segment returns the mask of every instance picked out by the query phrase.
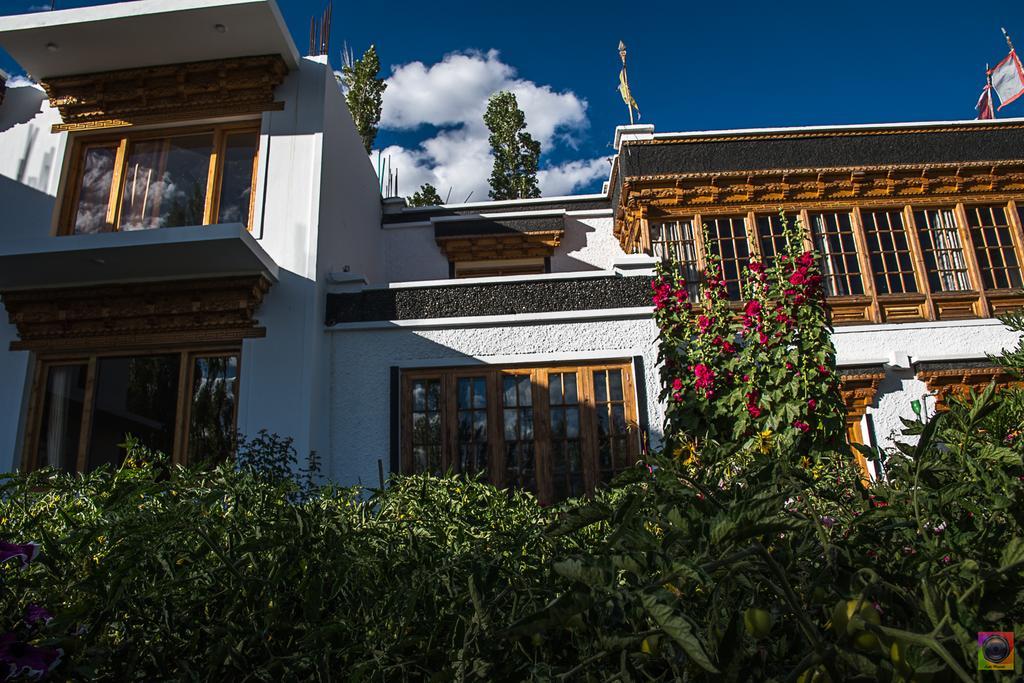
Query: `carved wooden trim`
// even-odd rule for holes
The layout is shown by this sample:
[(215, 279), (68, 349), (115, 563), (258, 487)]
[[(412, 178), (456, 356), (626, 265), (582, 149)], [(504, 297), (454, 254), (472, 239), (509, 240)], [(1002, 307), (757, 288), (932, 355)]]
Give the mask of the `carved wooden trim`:
[(54, 125), (53, 132), (88, 130), (148, 123), (254, 113), (282, 108), (284, 104), (274, 101), (274, 89), (284, 81), (288, 66), (278, 54), (129, 69), (84, 75), (54, 77), (41, 83), (52, 105), (59, 110), (63, 123)]
[(270, 281), (262, 275), (240, 277), (72, 288), (9, 291), (0, 293), (11, 323), (17, 327), (20, 339), (11, 343), (11, 350), (30, 350), (40, 352), (103, 350), (122, 348), (139, 348), (180, 344), (237, 342), (244, 338), (264, 336), (266, 330), (259, 326), (254, 314), (270, 287)]
[(869, 406), (873, 403), (879, 384), (885, 377), (885, 372), (882, 366), (867, 368), (861, 368), (842, 372), (841, 377), (840, 391), (847, 410), (847, 426), (858, 424)]
[(450, 262), (485, 260), (550, 257), (560, 242), (564, 234), (564, 230), (551, 230), (467, 236), (457, 236), (437, 237), (436, 242)]
[(964, 397), (972, 390), (978, 393), (994, 381), (998, 390), (1013, 386), (1022, 386), (1022, 382), (1004, 368), (998, 366), (982, 364), (965, 364), (957, 367), (954, 363), (952, 367), (918, 367), (917, 377), (926, 383), (928, 389), (935, 397), (937, 411), (949, 410), (946, 402), (951, 397)]

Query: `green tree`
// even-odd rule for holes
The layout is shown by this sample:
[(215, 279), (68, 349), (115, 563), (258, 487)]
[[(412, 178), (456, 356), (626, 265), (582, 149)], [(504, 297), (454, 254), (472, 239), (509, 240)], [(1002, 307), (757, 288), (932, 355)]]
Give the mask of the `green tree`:
[(388, 86), (383, 79), (378, 77), (380, 65), (375, 46), (371, 45), (359, 60), (355, 60), (349, 51), (344, 52), (342, 73), (340, 78), (350, 112), (367, 153), (369, 153), (376, 137), (381, 114), (383, 93)]
[(519, 108), (515, 95), (503, 90), (491, 96), (483, 119), (490, 132), (489, 141), (494, 158), (494, 164), (490, 180), (490, 197), (495, 200), (533, 198), (541, 196), (536, 179), (541, 148), (539, 142), (535, 141), (526, 129), (524, 112)]
[(444, 202), (439, 195), (435, 187), (428, 183), (424, 183), (418, 191), (408, 198), (408, 206), (417, 207), (438, 206), (443, 204)]

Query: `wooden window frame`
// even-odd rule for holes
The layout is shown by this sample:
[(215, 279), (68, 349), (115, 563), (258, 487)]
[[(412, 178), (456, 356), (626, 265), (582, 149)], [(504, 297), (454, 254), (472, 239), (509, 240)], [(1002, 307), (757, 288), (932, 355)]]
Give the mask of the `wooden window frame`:
[(87, 365), (87, 371), (77, 457), (76, 471), (85, 472), (88, 462), (88, 447), (90, 440), (96, 394), (97, 366), (100, 359), (148, 356), (179, 355), (178, 393), (176, 399), (176, 417), (174, 431), (174, 446), (169, 456), (173, 464), (188, 465), (188, 444), (191, 416), (191, 389), (194, 378), (194, 366), (196, 358), (237, 356), (238, 360), (238, 375), (234, 389), (233, 429), (237, 429), (237, 423), (242, 376), (241, 367), (242, 354), (240, 345), (212, 345), (199, 347), (183, 347), (149, 348), (81, 353), (42, 354), (35, 359), (33, 380), (29, 406), (26, 436), (22, 458), (22, 470), (31, 471), (40, 467), (39, 445), (49, 368), (72, 365)]
[[(138, 131), (132, 130), (113, 133), (75, 136), (72, 141), (71, 170), (60, 206), (56, 236), (75, 235), (74, 225), (79, 203), (86, 150), (91, 148), (110, 147), (116, 150), (113, 174), (107, 208), (107, 232), (121, 232), (121, 210), (128, 154), (131, 146), (141, 142), (174, 138), (207, 133), (213, 135), (213, 148), (210, 156), (202, 226), (216, 224), (222, 188), (225, 153), (228, 137), (239, 134), (262, 133), (259, 119), (241, 122), (182, 127), (167, 127)], [(260, 156), (258, 143), (253, 162), (247, 229), (251, 232), (253, 223)]]
[[(799, 201), (781, 205), (788, 216), (800, 216), (808, 249), (812, 247), (813, 234), (809, 219), (812, 213), (849, 213), (864, 290), (864, 295), (827, 297), (836, 325), (993, 317), (1024, 305), (1024, 288), (985, 288), (966, 211), (976, 206), (1001, 208), (1006, 212), (1014, 252), (1024, 277), (1024, 218), (1017, 210), (1023, 197), (971, 198), (966, 202), (954, 197), (918, 198), (900, 201), (877, 198), (830, 202)], [(931, 292), (914, 215), (914, 211), (931, 210), (953, 207), (972, 290), (952, 292)], [(893, 211), (899, 213), (903, 221), (911, 261), (912, 277), (918, 292), (879, 294), (875, 281), (876, 272), (872, 265), (864, 212)], [(651, 255), (650, 224), (689, 221), (693, 222), (699, 272), (706, 271), (706, 248), (702, 227), (711, 219), (746, 217), (745, 222), (749, 259), (761, 259), (761, 253), (757, 217), (779, 206), (721, 206), (681, 209), (654, 207), (643, 224), (640, 242)]]
[(553, 487), (551, 479), (549, 375), (556, 373), (577, 373), (577, 395), (580, 412), (580, 435), (582, 470), (585, 491), (588, 495), (596, 489), (598, 478), (597, 429), (593, 373), (602, 370), (621, 371), (623, 380), (623, 401), (627, 430), (628, 459), (634, 463), (640, 456), (640, 446), (636, 383), (633, 365), (629, 359), (606, 361), (581, 361), (576, 363), (492, 365), (402, 369), (400, 382), (401, 392), (399, 430), (400, 456), (400, 471), (404, 473), (414, 472), (412, 446), (412, 407), (411, 386), (414, 381), (432, 379), (441, 381), (441, 472), (457, 471), (457, 436), (456, 383), (459, 378), (485, 377), (487, 386), (488, 444), (489, 459), (486, 479), (496, 486), (506, 486), (505, 451), (502, 390), (502, 375), (529, 375), (531, 380), (534, 445), (534, 465), (538, 499), (545, 504), (553, 502)]

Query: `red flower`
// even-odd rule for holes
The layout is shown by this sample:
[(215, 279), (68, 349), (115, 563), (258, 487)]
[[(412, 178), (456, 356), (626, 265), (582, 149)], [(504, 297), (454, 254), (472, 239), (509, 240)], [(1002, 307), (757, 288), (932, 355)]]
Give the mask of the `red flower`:
[(683, 387), (683, 381), (679, 378), (675, 378), (673, 381), (673, 390), (677, 391), (681, 391)]
[(763, 411), (757, 405), (753, 404), (747, 404), (746, 408), (751, 417), (756, 418), (760, 417)]
[(746, 305), (744, 311), (746, 315), (751, 316), (755, 316), (759, 314), (761, 310), (761, 304), (757, 301), (749, 301)]
[(762, 345), (766, 345), (768, 343), (769, 339), (769, 338), (763, 331), (759, 331), (758, 333), (759, 337), (759, 341)]
[(817, 405), (817, 401), (816, 400), (812, 398), (813, 399), (809, 399), (807, 403), (809, 410), (813, 411), (815, 410)]
[(785, 364), (786, 369), (788, 370), (792, 370), (794, 369), (794, 365), (792, 363), (787, 361)]
[(698, 328), (702, 333), (706, 332), (712, 323), (711, 319), (704, 315), (700, 315), (697, 320), (697, 324)]
[(732, 343), (728, 342), (724, 342), (722, 345), (722, 349), (724, 353), (732, 354), (736, 352), (736, 348)]
[(810, 427), (807, 423), (800, 420), (793, 420), (792, 426), (804, 433), (807, 433), (810, 429)]
[(820, 374), (825, 375), (829, 374), (829, 370), (823, 365), (819, 365), (818, 368), (817, 368)]
[(796, 260), (797, 265), (806, 268), (810, 267), (813, 263), (813, 253), (804, 251)]
[(698, 363), (693, 369), (696, 380), (694, 386), (698, 391), (711, 389), (713, 385), (715, 377), (714, 370), (702, 363)]
[(764, 269), (764, 264), (758, 261), (750, 261), (748, 265), (748, 269), (753, 272), (758, 273), (762, 272)]
[(796, 285), (800, 285), (805, 284), (807, 277), (807, 268), (799, 268), (791, 274), (788, 280), (791, 284)]

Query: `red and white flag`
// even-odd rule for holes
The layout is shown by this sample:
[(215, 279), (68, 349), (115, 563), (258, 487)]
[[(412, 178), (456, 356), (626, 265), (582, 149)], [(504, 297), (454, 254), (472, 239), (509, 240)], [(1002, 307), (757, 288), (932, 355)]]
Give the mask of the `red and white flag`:
[(994, 113), (992, 95), (992, 85), (986, 84), (980, 97), (976, 105), (976, 109), (978, 112), (977, 120), (995, 119)]
[(1024, 95), (1024, 69), (1014, 50), (1011, 49), (1007, 57), (994, 67), (991, 73), (991, 81), (992, 87), (998, 95), (1000, 100), (999, 110)]

